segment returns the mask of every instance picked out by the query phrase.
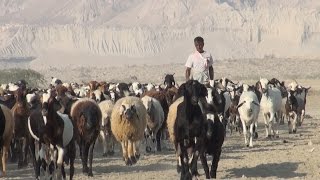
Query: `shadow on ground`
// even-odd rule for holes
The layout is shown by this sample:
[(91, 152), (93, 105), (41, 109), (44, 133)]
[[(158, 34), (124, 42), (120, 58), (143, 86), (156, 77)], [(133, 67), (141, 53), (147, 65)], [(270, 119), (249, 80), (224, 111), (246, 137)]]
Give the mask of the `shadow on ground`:
[(296, 162), (283, 162), (285, 163), (280, 163), (262, 164), (255, 167), (249, 168), (235, 168), (228, 170), (227, 171), (228, 175), (223, 178), (239, 178), (243, 176), (243, 175), (247, 177), (248, 178), (256, 178), (260, 177), (265, 178), (269, 177), (278, 178), (287, 178), (302, 177), (306, 176), (306, 173), (297, 173), (295, 172), (297, 169), (300, 163)]

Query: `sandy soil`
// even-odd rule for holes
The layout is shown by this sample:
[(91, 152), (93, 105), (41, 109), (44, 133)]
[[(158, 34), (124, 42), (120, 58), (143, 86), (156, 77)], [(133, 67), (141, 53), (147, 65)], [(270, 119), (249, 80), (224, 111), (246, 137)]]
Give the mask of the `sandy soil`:
[[(230, 75), (232, 79), (241, 80), (252, 83), (261, 75), (263, 77), (276, 77), (287, 80), (298, 78), (298, 82), (306, 86), (313, 86), (307, 100), (307, 118), (302, 126), (298, 130), (297, 134), (288, 134), (288, 130), (287, 125), (280, 126), (280, 138), (273, 140), (264, 140), (264, 129), (262, 116), (259, 119), (259, 137), (257, 141), (254, 141), (254, 148), (248, 148), (244, 146), (244, 136), (237, 134), (228, 134), (224, 144), (217, 175), (219, 179), (232, 179), (245, 177), (252, 179), (277, 179), (279, 178), (320, 179), (320, 175), (319, 171), (320, 165), (320, 113), (318, 109), (320, 105), (320, 96), (318, 93), (320, 90), (320, 80), (315, 79), (318, 75), (319, 61), (311, 60), (303, 65), (299, 64), (303, 61), (295, 60), (280, 67), (278, 66), (286, 61), (269, 60), (275, 65), (273, 70), (264, 69), (257, 65), (256, 61), (245, 60), (241, 63), (229, 60), (216, 65), (216, 77), (226, 76)], [(176, 171), (176, 163), (171, 144), (167, 142), (163, 142), (166, 147), (163, 152), (154, 154), (146, 154), (142, 146), (142, 156), (136, 165), (130, 167), (126, 167), (122, 159), (119, 146), (116, 147), (117, 153), (112, 157), (103, 158), (100, 144), (96, 145), (93, 167), (94, 179), (178, 179), (179, 176)], [(71, 68), (69, 73), (61, 74), (61, 69), (53, 68), (47, 72), (45, 76), (58, 75), (68, 80), (86, 80), (90, 78), (112, 79), (125, 81), (130, 80), (130, 75), (136, 75), (140, 81), (153, 81), (160, 82), (161, 74), (176, 72), (178, 80), (183, 80), (183, 68), (182, 64), (172, 64), (171, 66), (167, 65), (157, 66), (140, 66), (120, 67), (114, 68), (108, 67), (105, 75), (97, 76), (103, 70), (102, 66), (97, 72), (91, 68), (84, 68), (81, 73)], [(17, 170), (17, 165), (9, 162), (8, 178), (13, 179), (33, 179), (33, 173), (32, 164), (30, 163), (28, 168)], [(79, 157), (77, 155), (75, 179), (89, 179), (81, 173), (81, 166)], [(201, 179), (205, 179), (202, 167), (199, 160), (199, 170), (201, 175)], [(233, 67), (231, 74), (227, 67)], [(307, 71), (298, 70), (304, 67)], [(285, 139), (288, 143), (283, 143)], [(253, 73), (247, 70), (253, 70)], [(155, 69), (155, 73), (151, 72)]]

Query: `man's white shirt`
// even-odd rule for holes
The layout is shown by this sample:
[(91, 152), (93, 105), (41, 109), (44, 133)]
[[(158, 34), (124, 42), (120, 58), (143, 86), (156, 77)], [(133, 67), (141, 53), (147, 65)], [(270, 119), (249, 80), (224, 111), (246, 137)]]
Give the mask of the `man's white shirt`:
[(209, 80), (209, 67), (212, 66), (212, 65), (214, 61), (212, 56), (209, 52), (205, 51), (202, 53), (195, 52), (189, 55), (188, 59), (185, 65), (187, 67), (192, 68), (193, 72), (192, 79), (197, 80), (201, 83), (208, 82)]

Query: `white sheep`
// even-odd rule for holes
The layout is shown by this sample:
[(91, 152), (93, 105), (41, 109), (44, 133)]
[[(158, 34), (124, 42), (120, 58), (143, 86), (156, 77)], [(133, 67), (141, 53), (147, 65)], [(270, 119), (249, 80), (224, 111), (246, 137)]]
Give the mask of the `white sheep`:
[(111, 119), (111, 115), (114, 105), (113, 101), (109, 100), (105, 100), (99, 103), (99, 105), (100, 109), (102, 113), (102, 117), (101, 126), (100, 135), (99, 135), (102, 141), (103, 147), (103, 156), (107, 156), (107, 154), (112, 155), (114, 154), (114, 145), (115, 139), (111, 131), (111, 122), (110, 124)]
[(145, 130), (145, 133), (147, 145), (147, 151), (151, 151), (151, 149), (148, 143), (148, 137), (151, 137), (151, 139), (153, 143), (154, 150), (160, 151), (161, 149), (160, 140), (160, 136), (158, 135), (160, 128), (161, 128), (165, 118), (163, 109), (160, 103), (157, 99), (147, 96), (145, 96), (141, 99), (145, 107), (146, 107), (149, 118), (147, 118), (147, 126)]
[(141, 100), (138, 97), (127, 96), (120, 99), (116, 102), (112, 111), (111, 118), (111, 130), (117, 141), (121, 142), (123, 154), (124, 162), (125, 160), (126, 165), (130, 165), (135, 164), (140, 156), (139, 149), (139, 143), (144, 137), (144, 132), (147, 123), (146, 120), (147, 115), (147, 111)]
[[(250, 147), (253, 147), (253, 141), (252, 143), (254, 132), (255, 124), (257, 124), (260, 108), (259, 101), (255, 93), (251, 91), (244, 91), (240, 97), (238, 106), (237, 106), (240, 117), (243, 127), (243, 131), (245, 139), (245, 144)], [(248, 125), (250, 127), (249, 132), (250, 130), (249, 137), (248, 136), (247, 129)], [(250, 143), (248, 143), (248, 137), (249, 139)]]
[[(264, 78), (260, 78), (259, 85), (260, 83), (262, 96), (260, 104), (262, 113), (264, 117), (266, 129), (266, 137), (271, 137), (271, 130), (273, 134), (276, 138), (279, 134), (277, 127), (278, 128), (279, 121), (275, 118), (279, 117), (281, 109), (282, 101), (281, 91), (277, 88), (269, 86), (268, 85), (268, 80)], [(275, 125), (276, 127), (273, 126)]]

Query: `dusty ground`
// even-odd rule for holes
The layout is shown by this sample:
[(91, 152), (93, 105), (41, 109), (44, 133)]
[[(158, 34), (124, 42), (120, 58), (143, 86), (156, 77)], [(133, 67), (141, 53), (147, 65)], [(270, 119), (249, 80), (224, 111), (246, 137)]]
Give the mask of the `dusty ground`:
[[(258, 65), (256, 61), (247, 60), (240, 64), (232, 60), (224, 62), (220, 62), (216, 67), (217, 77), (224, 76), (231, 76), (231, 79), (241, 80), (252, 83), (261, 75), (263, 77), (277, 77), (280, 79), (289, 80), (294, 78), (298, 78), (298, 82), (306, 86), (310, 85), (312, 88), (308, 97), (306, 110), (308, 117), (302, 126), (298, 130), (297, 134), (288, 134), (287, 125), (281, 125), (280, 138), (275, 140), (264, 140), (263, 118), (259, 117), (259, 137), (257, 141), (254, 141), (254, 148), (248, 148), (244, 146), (244, 140), (243, 136), (238, 134), (228, 135), (223, 146), (223, 150), (220, 161), (217, 175), (219, 179), (233, 179), (245, 177), (255, 179), (276, 179), (281, 178), (316, 179), (320, 179), (320, 174), (319, 170), (320, 166), (320, 111), (318, 110), (320, 105), (320, 80), (315, 79), (319, 76), (319, 61), (312, 60), (304, 61), (295, 60), (291, 63), (284, 61), (271, 61), (275, 65), (273, 70), (265, 69)], [(142, 150), (142, 156), (136, 165), (129, 167), (125, 166), (119, 151), (121, 150), (118, 145), (116, 155), (112, 157), (103, 158), (101, 152), (101, 146), (97, 144), (93, 167), (95, 179), (178, 179), (179, 177), (176, 171), (176, 163), (173, 150), (165, 150), (163, 152), (152, 155), (144, 153), (144, 147)], [(161, 81), (157, 77), (164, 73), (171, 73), (176, 72), (178, 79), (182, 80), (183, 68), (178, 64), (174, 64), (170, 66), (152, 66), (152, 70), (157, 69), (156, 73), (152, 73), (149, 66), (131, 66), (131, 68), (126, 67), (108, 68), (104, 75), (98, 76), (99, 72), (101, 73), (102, 68), (97, 72), (93, 69), (83, 68), (82, 75), (78, 72), (72, 71), (65, 74), (61, 74), (61, 70), (52, 68), (52, 71), (47, 71), (47, 76), (60, 74), (59, 76), (69, 80), (86, 80), (95, 76), (102, 79), (111, 79), (128, 80), (129, 74), (137, 76), (140, 81)], [(9, 164), (8, 178), (13, 179), (33, 179), (33, 171), (31, 163), (28, 168), (17, 170), (17, 164)], [(79, 158), (77, 157), (75, 179), (87, 179), (89, 178), (81, 174), (81, 166)], [(202, 179), (204, 179), (202, 167), (199, 160), (199, 168)], [(170, 149), (170, 145), (165, 142), (168, 148)], [(82, 77), (87, 73), (89, 77)], [(232, 66), (232, 71), (227, 68)], [(286, 139), (287, 143), (282, 142)], [(77, 75), (72, 76), (72, 73)]]

